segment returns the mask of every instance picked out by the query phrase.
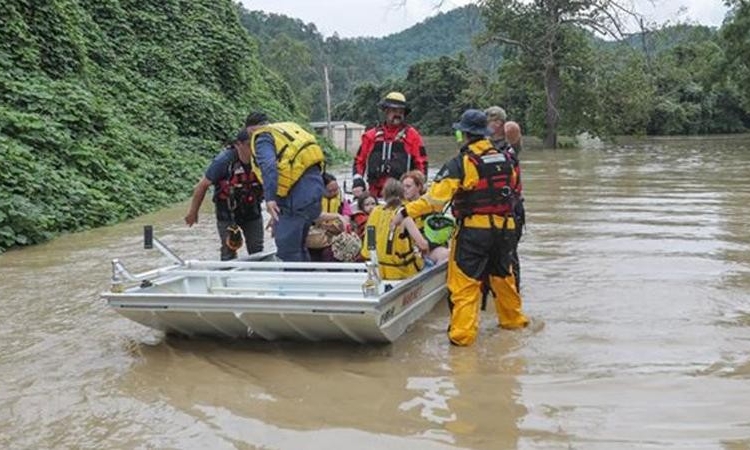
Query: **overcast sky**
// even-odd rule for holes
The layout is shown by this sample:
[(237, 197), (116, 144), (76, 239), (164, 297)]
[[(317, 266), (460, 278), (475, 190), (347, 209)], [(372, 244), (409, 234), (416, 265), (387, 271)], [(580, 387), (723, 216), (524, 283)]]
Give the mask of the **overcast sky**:
[[(323, 36), (331, 36), (335, 31), (341, 37), (383, 36), (401, 31), (437, 13), (435, 7), (439, 0), (240, 0), (246, 9), (273, 12), (300, 19), (306, 23), (312, 22)], [(720, 27), (726, 10), (722, 0), (654, 0), (658, 7), (651, 6), (648, 0), (635, 0), (639, 11), (649, 19), (661, 23), (668, 21), (690, 22)], [(473, 0), (442, 0), (443, 6), (439, 11), (445, 11), (471, 3)]]

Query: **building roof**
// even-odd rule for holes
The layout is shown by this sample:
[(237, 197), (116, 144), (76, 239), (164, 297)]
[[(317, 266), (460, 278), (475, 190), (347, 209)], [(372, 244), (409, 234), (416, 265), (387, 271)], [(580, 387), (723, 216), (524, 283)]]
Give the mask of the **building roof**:
[[(365, 125), (354, 122), (348, 121), (331, 121), (330, 123), (333, 128), (352, 128), (357, 129), (359, 128), (364, 129)], [(317, 121), (315, 122), (310, 122), (310, 126), (313, 128), (324, 128), (328, 126), (328, 121)]]

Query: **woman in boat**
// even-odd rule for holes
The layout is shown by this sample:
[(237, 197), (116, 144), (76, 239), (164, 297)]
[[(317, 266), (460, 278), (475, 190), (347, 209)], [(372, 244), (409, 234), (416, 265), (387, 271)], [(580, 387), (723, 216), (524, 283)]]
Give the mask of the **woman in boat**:
[[(430, 213), (413, 219), (422, 235), (427, 239), (429, 247), (429, 252), (426, 256), (426, 262), (429, 264), (435, 264), (448, 259), (450, 252), (448, 247), (449, 239), (443, 239), (444, 234), (451, 232), (442, 227), (440, 230), (435, 229), (431, 229), (429, 235), (425, 231), (425, 222), (428, 217), (435, 214)], [(404, 198), (406, 203), (417, 200), (426, 192), (425, 177), (422, 172), (415, 170), (403, 175), (401, 179), (404, 189)], [(430, 239), (430, 237), (438, 237), (439, 235), (440, 239)]]
[(422, 172), (415, 170), (406, 173), (400, 178), (404, 188), (404, 198), (406, 202), (413, 201), (417, 199), (426, 192), (426, 186), (425, 188), (426, 180), (425, 176)]
[(313, 226), (312, 234), (314, 236), (322, 230), (327, 234), (327, 241), (328, 245), (311, 247), (308, 242), (308, 249), (312, 261), (321, 261), (330, 262), (335, 261), (330, 246), (330, 239), (349, 228), (351, 210), (349, 202), (343, 198), (339, 185), (335, 176), (325, 171), (322, 175), (325, 188), (324, 194), (321, 200), (321, 214), (315, 222)]
[[(383, 189), (386, 204), (376, 206), (368, 218), (367, 227), (371, 226), (375, 227), (377, 260), (382, 278), (388, 280), (394, 280), (408, 278), (421, 270), (424, 264), (421, 253), (413, 251), (415, 246), (422, 252), (429, 252), (429, 246), (427, 240), (422, 236), (413, 220), (407, 219), (399, 226), (391, 231), (390, 224), (392, 219), (403, 203), (404, 190), (401, 182), (395, 179), (389, 179)], [(369, 245), (366, 232), (361, 254), (364, 259), (370, 259)]]
[(339, 184), (335, 176), (327, 172), (322, 175), (325, 188), (325, 192), (321, 201), (322, 213), (319, 219), (328, 220), (337, 218), (346, 221), (345, 217), (348, 217), (351, 213), (351, 209), (349, 201), (343, 198)]

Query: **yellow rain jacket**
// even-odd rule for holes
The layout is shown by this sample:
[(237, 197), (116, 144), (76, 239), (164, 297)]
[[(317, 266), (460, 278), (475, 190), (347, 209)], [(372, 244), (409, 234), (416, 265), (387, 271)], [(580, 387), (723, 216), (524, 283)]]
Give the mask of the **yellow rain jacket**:
[[(419, 217), (429, 213), (441, 211), (446, 203), (462, 199), (464, 213), (458, 221), (459, 229), (453, 236), (450, 245), (451, 253), (448, 263), (447, 285), (451, 295), (451, 322), (448, 334), (452, 343), (458, 345), (469, 345), (475, 341), (479, 323), (479, 304), (482, 294), (482, 286), (486, 283), (494, 296), (495, 306), (500, 326), (507, 329), (522, 328), (528, 324), (528, 320), (521, 310), (521, 298), (516, 288), (515, 279), (511, 266), (511, 252), (516, 246), (515, 221), (510, 212), (513, 198), (520, 195), (519, 168), (516, 160), (513, 165), (492, 147), (492, 143), (486, 139), (479, 139), (468, 144), (461, 153), (445, 164), (437, 174), (428, 192), (419, 199), (408, 203), (404, 208), (409, 217)], [(480, 177), (479, 160), (486, 176)]]

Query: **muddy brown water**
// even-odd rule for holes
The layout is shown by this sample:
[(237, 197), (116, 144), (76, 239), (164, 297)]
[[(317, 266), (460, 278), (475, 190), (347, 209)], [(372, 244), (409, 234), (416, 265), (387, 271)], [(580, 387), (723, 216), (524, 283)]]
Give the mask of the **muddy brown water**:
[[(523, 156), (528, 225), (521, 247), (524, 307), (533, 320), (532, 328), (519, 332), (499, 331), (492, 311), (484, 312), (477, 344), (468, 348), (449, 347), (445, 334), (448, 309), (441, 303), (392, 345), (374, 346), (333, 343), (218, 341), (165, 337), (111, 312), (97, 295), (108, 287), (111, 257), (121, 258), (135, 272), (169, 262), (154, 251), (142, 250), (141, 226), (153, 223), (158, 237), (186, 258), (216, 258), (217, 250), (210, 204), (204, 205), (200, 223), (190, 230), (182, 224), (187, 202), (120, 225), (63, 236), (50, 243), (0, 254), (0, 448), (9, 449), (522, 449), (574, 448), (579, 449), (657, 448), (750, 449), (750, 136), (722, 136), (710, 138), (645, 139), (559, 151), (526, 150)], [(434, 170), (454, 149), (449, 140), (428, 139)]]

